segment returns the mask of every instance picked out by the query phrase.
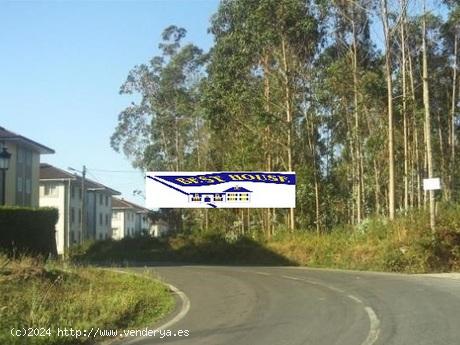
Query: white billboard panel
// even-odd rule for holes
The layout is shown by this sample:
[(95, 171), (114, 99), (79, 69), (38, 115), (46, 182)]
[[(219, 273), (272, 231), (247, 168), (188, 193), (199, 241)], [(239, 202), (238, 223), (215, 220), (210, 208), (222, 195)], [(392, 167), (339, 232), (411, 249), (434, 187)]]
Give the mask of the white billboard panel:
[(433, 190), (437, 190), (441, 189), (440, 178), (426, 178), (428, 179), (423, 179), (423, 189), (426, 191)]
[(295, 208), (295, 189), (296, 177), (294, 172), (146, 172), (146, 207), (151, 208)]

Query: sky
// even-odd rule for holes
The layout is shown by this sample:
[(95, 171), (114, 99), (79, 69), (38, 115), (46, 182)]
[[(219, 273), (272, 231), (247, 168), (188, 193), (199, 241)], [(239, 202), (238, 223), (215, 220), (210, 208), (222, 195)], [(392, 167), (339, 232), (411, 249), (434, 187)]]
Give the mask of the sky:
[(65, 170), (69, 167), (81, 170), (84, 164), (88, 170), (87, 177), (121, 192), (124, 198), (143, 205), (144, 197), (132, 195), (134, 190), (144, 190), (144, 179), (142, 173), (133, 169), (129, 161), (120, 153), (116, 153), (110, 146), (110, 137), (117, 123), (118, 114), (137, 97), (126, 95), (119, 95), (118, 91), (131, 68), (148, 60), (159, 53), (158, 47), (163, 29), (172, 24), (186, 28), (188, 33), (185, 42), (192, 42), (207, 51), (214, 40), (207, 32), (210, 17), (218, 8), (218, 0), (112, 1), (54, 1), (8, 2), (0, 0), (0, 126), (39, 142), (56, 150), (55, 155), (41, 155), (41, 161)]

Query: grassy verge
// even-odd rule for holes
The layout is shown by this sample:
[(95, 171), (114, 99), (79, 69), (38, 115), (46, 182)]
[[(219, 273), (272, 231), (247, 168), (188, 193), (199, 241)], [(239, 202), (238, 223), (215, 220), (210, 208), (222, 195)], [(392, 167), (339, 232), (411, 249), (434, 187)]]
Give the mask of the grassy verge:
[[(58, 337), (56, 333), (58, 328), (89, 329), (98, 327), (102, 329), (123, 329), (133, 327), (139, 328), (150, 324), (164, 315), (173, 308), (173, 298), (166, 287), (157, 281), (144, 277), (118, 273), (92, 268), (75, 268), (64, 271), (56, 265), (45, 265), (39, 260), (30, 258), (8, 261), (6, 257), (0, 256), (0, 344), (92, 344), (96, 339), (64, 337)], [(51, 336), (35, 337), (12, 337), (9, 331), (13, 328), (43, 327), (52, 329)]]

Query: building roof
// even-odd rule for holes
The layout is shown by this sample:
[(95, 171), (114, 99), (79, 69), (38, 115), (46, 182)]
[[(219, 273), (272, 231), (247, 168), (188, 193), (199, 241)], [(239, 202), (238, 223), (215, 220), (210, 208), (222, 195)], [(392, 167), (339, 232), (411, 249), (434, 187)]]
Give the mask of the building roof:
[(249, 193), (253, 192), (243, 187), (235, 186), (223, 191), (223, 192), (227, 193), (228, 192), (234, 192), (243, 193), (247, 192)]
[(28, 147), (33, 150), (42, 154), (51, 154), (56, 152), (54, 150), (46, 146), (28, 138), (18, 134), (10, 131), (0, 126), (0, 141), (11, 142), (16, 142)]
[(128, 201), (124, 199), (120, 199), (118, 198), (112, 197), (112, 208), (115, 209), (132, 209), (136, 211), (137, 212), (150, 212), (147, 208), (140, 206), (134, 203)]
[[(40, 181), (55, 180), (73, 180), (81, 182), (81, 177), (77, 175), (55, 167), (47, 163), (40, 163)], [(111, 188), (87, 178), (85, 178), (85, 188), (90, 191), (101, 190), (105, 191), (112, 195), (120, 195), (121, 193)]]

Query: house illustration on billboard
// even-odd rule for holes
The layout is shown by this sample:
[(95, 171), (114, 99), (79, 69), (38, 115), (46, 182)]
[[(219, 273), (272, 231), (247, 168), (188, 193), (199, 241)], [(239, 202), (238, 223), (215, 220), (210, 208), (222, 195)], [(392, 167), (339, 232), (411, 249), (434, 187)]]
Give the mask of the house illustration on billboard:
[(251, 191), (243, 187), (236, 186), (225, 190), (220, 193), (189, 193), (189, 202), (204, 202), (208, 203), (213, 202), (250, 202), (250, 195)]

